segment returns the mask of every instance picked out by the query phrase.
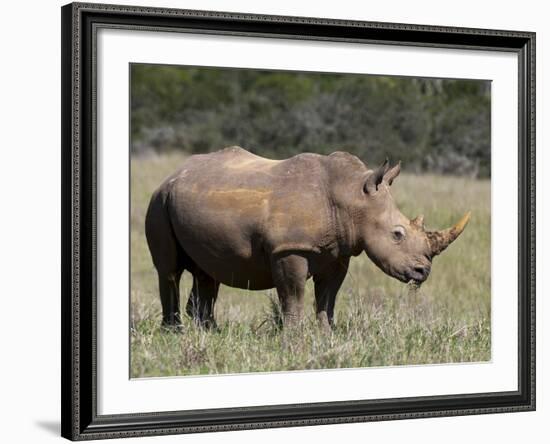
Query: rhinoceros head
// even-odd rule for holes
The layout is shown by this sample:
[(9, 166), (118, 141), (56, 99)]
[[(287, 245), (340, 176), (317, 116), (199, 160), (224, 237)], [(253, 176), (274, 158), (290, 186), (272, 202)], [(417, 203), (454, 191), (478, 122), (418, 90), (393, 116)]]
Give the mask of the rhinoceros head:
[(418, 284), (426, 280), (429, 275), (433, 258), (444, 250), (461, 234), (469, 220), (470, 216), (469, 212), (464, 215), (460, 221), (451, 228), (439, 231), (429, 231), (425, 229), (423, 215), (410, 220), (399, 211), (391, 195), (390, 188), (394, 179), (400, 174), (400, 163), (390, 169), (387, 159), (384, 164), (376, 169), (368, 172), (363, 189), (366, 202), (364, 208), (366, 223), (362, 224), (363, 247), (370, 259), (386, 273), (404, 282), (414, 281)]

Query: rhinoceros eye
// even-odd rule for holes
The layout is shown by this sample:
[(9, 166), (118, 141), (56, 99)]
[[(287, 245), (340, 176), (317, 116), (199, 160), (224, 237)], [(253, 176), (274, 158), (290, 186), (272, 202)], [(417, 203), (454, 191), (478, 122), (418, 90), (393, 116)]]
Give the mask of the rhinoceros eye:
[(395, 226), (392, 230), (392, 239), (396, 242), (398, 243), (404, 240), (406, 236), (406, 232), (403, 226)]

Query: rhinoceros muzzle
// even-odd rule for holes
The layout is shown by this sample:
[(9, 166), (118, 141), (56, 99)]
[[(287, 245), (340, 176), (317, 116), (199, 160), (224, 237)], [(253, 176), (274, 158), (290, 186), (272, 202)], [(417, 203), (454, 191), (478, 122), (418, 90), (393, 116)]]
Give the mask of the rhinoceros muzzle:
[(427, 231), (424, 227), (424, 220), (423, 216), (419, 216), (411, 221), (411, 225), (415, 226), (420, 230), (425, 233), (428, 242), (429, 252), (423, 259), (419, 260), (412, 265), (398, 278), (406, 282), (419, 285), (427, 279), (431, 270), (432, 259), (443, 252), (451, 243), (455, 241), (464, 230), (470, 219), (471, 213), (467, 212), (454, 226), (445, 230), (433, 231)]
[(418, 265), (412, 268), (406, 272), (406, 282), (414, 281), (414, 283), (419, 284), (425, 281), (428, 277), (430, 273), (431, 269), (431, 264), (425, 265)]

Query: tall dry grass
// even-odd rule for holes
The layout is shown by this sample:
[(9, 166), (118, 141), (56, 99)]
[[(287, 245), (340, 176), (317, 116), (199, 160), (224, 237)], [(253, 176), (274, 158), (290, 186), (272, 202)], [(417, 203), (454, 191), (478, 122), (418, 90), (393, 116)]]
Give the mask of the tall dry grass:
[[(392, 188), (394, 197), (403, 214), (412, 217), (423, 212), (428, 228), (450, 227), (466, 210), (472, 210), (472, 220), (462, 236), (443, 254), (435, 259), (431, 276), (417, 293), (409, 293), (404, 285), (389, 277), (373, 265), (365, 255), (352, 259), (349, 273), (338, 295), (336, 306), (336, 328), (332, 334), (326, 335), (318, 329), (315, 320), (312, 282), (308, 281), (306, 289), (306, 321), (301, 329), (292, 332), (280, 330), (277, 321), (276, 291), (247, 291), (222, 286), (216, 307), (217, 331), (206, 331), (194, 326), (190, 320), (184, 319), (183, 334), (167, 333), (160, 329), (161, 306), (158, 294), (156, 273), (152, 264), (144, 236), (144, 217), (151, 193), (167, 175), (173, 172), (183, 160), (181, 153), (160, 156), (132, 158), (131, 166), (131, 376), (138, 377), (356, 367), (483, 361), (490, 360), (491, 337), (490, 262), (490, 182), (453, 177), (400, 175)], [(185, 272), (182, 282), (182, 306), (191, 287), (191, 276)]]

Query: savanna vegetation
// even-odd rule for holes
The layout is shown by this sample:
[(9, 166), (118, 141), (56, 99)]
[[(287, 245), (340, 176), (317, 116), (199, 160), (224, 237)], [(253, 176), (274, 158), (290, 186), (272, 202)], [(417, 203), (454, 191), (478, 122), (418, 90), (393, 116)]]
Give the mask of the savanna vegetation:
[(490, 176), (490, 81), (435, 79), (317, 73), (300, 73), (238, 69), (194, 68), (132, 64), (131, 79), (132, 153), (169, 152), (177, 149), (191, 154), (215, 151), (225, 146), (238, 145), (264, 157), (282, 159), (298, 152), (328, 153), (338, 150), (347, 151), (372, 164), (381, 163), (387, 155), (394, 161), (402, 160), (408, 171), (460, 175), (485, 178)]
[[(175, 153), (132, 158), (131, 166), (131, 376), (136, 377), (353, 367), (484, 361), (490, 360), (490, 181), (432, 175), (420, 176), (402, 173), (391, 188), (398, 205), (409, 218), (423, 212), (428, 227), (437, 228), (450, 226), (467, 210), (472, 210), (472, 220), (463, 234), (445, 253), (435, 259), (431, 276), (417, 292), (381, 272), (364, 254), (352, 260), (349, 273), (338, 295), (336, 306), (336, 329), (328, 336), (318, 329), (314, 313), (313, 285), (309, 280), (306, 292), (306, 320), (302, 329), (289, 333), (280, 329), (276, 291), (247, 291), (222, 286), (216, 308), (216, 317), (219, 329), (210, 331), (197, 327), (185, 316), (182, 334), (164, 331), (160, 326), (161, 308), (157, 286), (157, 278), (146, 244), (143, 222), (151, 191), (183, 160), (185, 154)], [(191, 276), (185, 271), (182, 281), (182, 303), (184, 307), (192, 282)]]
[[(138, 377), (377, 366), (484, 361), (491, 359), (490, 226), (490, 81), (426, 79), (356, 75), (278, 72), (147, 65), (135, 64), (131, 69), (131, 377)], [(428, 228), (450, 227), (465, 211), (472, 210), (471, 222), (460, 238), (435, 260), (429, 279), (417, 292), (381, 272), (364, 254), (352, 260), (349, 272), (336, 300), (336, 326), (332, 334), (325, 334), (316, 327), (312, 281), (308, 283), (306, 291), (306, 320), (298, 331), (282, 330), (276, 292), (240, 290), (222, 286), (216, 308), (217, 330), (197, 328), (187, 316), (180, 334), (160, 329), (161, 311), (156, 275), (144, 236), (144, 216), (152, 192), (190, 154), (214, 151), (235, 144), (268, 158), (283, 159), (299, 152), (327, 153), (338, 150), (350, 151), (371, 166), (381, 163), (386, 156), (403, 162), (403, 171), (391, 189), (401, 211), (410, 218), (423, 213)], [(193, 279), (186, 271), (181, 282), (181, 303), (184, 308)]]

